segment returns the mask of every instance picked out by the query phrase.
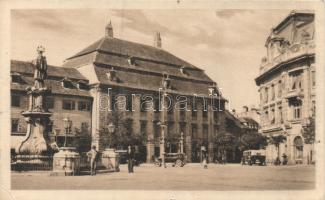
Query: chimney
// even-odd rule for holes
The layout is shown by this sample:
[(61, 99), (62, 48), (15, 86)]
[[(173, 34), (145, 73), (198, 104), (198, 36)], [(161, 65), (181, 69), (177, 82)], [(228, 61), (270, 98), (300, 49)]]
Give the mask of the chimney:
[(111, 21), (106, 25), (105, 30), (105, 37), (108, 37), (113, 38), (113, 28), (111, 22)]
[(161, 48), (162, 46), (161, 41), (160, 32), (156, 32), (155, 34), (154, 41), (154, 47)]

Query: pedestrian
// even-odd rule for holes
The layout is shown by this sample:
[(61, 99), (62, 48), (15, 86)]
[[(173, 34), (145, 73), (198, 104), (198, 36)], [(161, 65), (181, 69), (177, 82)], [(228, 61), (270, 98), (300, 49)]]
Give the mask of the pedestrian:
[(96, 163), (98, 159), (98, 150), (97, 152), (96, 147), (97, 146), (93, 145), (91, 151), (89, 152), (90, 154), (90, 159), (91, 169), (91, 173), (92, 177), (94, 175), (96, 175)]
[(282, 163), (283, 165), (287, 165), (288, 159), (286, 154), (284, 152), (282, 156), (283, 160)]
[(222, 155), (222, 164), (226, 164), (226, 154), (224, 152)]
[(203, 163), (202, 163), (204, 167), (204, 169), (207, 169), (208, 167), (207, 161), (207, 157), (205, 154), (203, 157)]
[(128, 172), (130, 173), (134, 173), (133, 166), (134, 154), (131, 146), (129, 144), (128, 149), (127, 155), (128, 161)]

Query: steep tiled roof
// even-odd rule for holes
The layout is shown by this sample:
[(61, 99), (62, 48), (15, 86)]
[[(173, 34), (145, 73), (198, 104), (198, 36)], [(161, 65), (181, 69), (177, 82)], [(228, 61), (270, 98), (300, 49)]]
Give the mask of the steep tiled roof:
[[(51, 88), (53, 94), (76, 95), (76, 96), (91, 97), (91, 96), (88, 90), (84, 90), (78, 89), (77, 85), (78, 81), (88, 82), (88, 80), (79, 73), (76, 69), (50, 66), (48, 66), (48, 79), (45, 80), (45, 85), (49, 88)], [(28, 62), (18, 61), (11, 61), (11, 73), (17, 73), (21, 74), (21, 79), (19, 83), (11, 83), (11, 89), (14, 90), (24, 92), (26, 91), (26, 87), (34, 85), (34, 77), (33, 79), (34, 68), (33, 64)], [(74, 88), (67, 88), (63, 87), (61, 80), (65, 77), (75, 81), (73, 81)]]
[[(95, 70), (97, 76), (101, 83), (113, 86), (119, 86), (133, 88), (146, 90), (157, 91), (162, 87), (162, 77), (158, 74), (151, 74), (149, 75), (145, 73), (134, 72), (129, 70), (121, 71), (116, 70), (115, 75), (118, 79), (118, 81), (114, 80), (114, 81), (109, 80), (107, 74), (111, 70), (104, 67), (96, 67)], [(187, 80), (183, 80), (177, 77), (170, 77), (172, 90), (169, 92), (192, 96), (195, 94), (208, 96), (208, 88), (207, 83), (200, 81)]]
[[(101, 64), (108, 66), (120, 67), (128, 69), (135, 69), (148, 72), (165, 73), (170, 75), (182, 77), (190, 79), (199, 80), (210, 82), (214, 82), (204, 73), (204, 71), (185, 61), (160, 48), (150, 46), (127, 41), (115, 38), (105, 37), (92, 44), (75, 55), (67, 59), (63, 65), (66, 67), (76, 67), (92, 63)], [(185, 68), (184, 73), (179, 72), (181, 67)]]
[[(79, 73), (79, 71), (73, 68), (67, 68), (48, 65), (48, 68), (47, 73), (49, 77), (67, 77), (71, 79), (87, 80), (86, 78)], [(35, 66), (30, 62), (13, 60), (11, 62), (11, 72), (15, 72), (23, 74), (34, 74)]]
[(115, 38), (108, 37), (104, 37), (84, 49), (75, 55), (67, 59), (68, 60), (72, 58), (78, 57), (95, 51), (104, 52), (114, 54), (127, 56), (131, 56), (144, 59), (171, 64), (179, 66), (185, 66), (191, 68), (196, 68), (196, 67), (185, 61), (177, 57), (162, 49), (146, 45), (128, 41)]

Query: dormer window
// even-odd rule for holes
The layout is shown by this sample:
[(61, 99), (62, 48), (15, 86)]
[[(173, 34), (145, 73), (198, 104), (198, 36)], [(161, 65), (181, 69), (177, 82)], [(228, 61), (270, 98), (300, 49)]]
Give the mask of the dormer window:
[(116, 72), (113, 67), (109, 72), (106, 73), (108, 80), (113, 81), (117, 80), (116, 79)]
[(71, 80), (67, 78), (64, 78), (62, 81), (62, 86), (65, 88), (70, 88), (70, 89), (74, 88), (74, 86)]
[(11, 82), (14, 83), (21, 83), (22, 81), (21, 75), (19, 73), (15, 73), (15, 72), (11, 74)]
[(162, 85), (164, 89), (170, 89), (171, 87), (171, 81), (168, 74), (163, 74), (163, 76)]
[(131, 56), (128, 58), (128, 61), (129, 65), (136, 66), (137, 65), (136, 62), (135, 58)]
[(184, 66), (183, 66), (179, 69), (181, 73), (185, 75), (190, 75), (188, 74), (186, 69), (188, 69)]
[(88, 86), (86, 82), (84, 81), (79, 81), (78, 84), (78, 88), (81, 90), (87, 90), (88, 88)]
[(218, 92), (216, 83), (213, 83), (212, 85), (208, 87), (209, 94), (210, 96), (215, 95), (219, 96), (217, 95), (219, 95)]

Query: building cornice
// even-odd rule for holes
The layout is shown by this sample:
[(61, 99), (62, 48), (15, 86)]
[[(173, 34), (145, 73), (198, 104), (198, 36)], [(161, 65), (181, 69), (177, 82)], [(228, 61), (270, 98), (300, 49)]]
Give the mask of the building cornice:
[(264, 80), (268, 77), (269, 77), (274, 74), (282, 70), (290, 65), (294, 64), (295, 63), (303, 60), (314, 59), (315, 57), (315, 53), (310, 53), (312, 54), (307, 53), (302, 55), (301, 55), (288, 60), (283, 62), (279, 63), (267, 71), (260, 75), (255, 79), (255, 80), (256, 83), (259, 87), (263, 81)]

